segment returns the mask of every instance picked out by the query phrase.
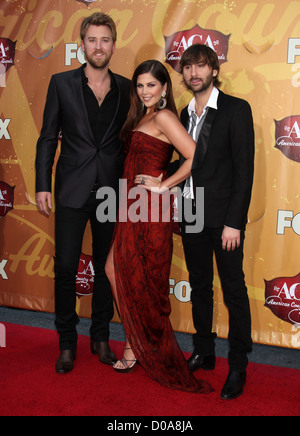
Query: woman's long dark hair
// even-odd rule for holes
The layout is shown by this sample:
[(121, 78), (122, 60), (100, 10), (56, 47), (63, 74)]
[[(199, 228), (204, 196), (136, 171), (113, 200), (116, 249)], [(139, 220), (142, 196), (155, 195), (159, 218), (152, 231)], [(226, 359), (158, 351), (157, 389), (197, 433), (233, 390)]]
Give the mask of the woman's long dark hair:
[(154, 78), (160, 82), (163, 87), (167, 83), (167, 87), (166, 96), (167, 104), (166, 108), (168, 109), (178, 116), (176, 107), (173, 95), (172, 84), (168, 71), (162, 63), (156, 60), (149, 60), (140, 64), (136, 69), (133, 75), (132, 80), (130, 94), (130, 98), (131, 102), (129, 111), (127, 117), (127, 119), (121, 131), (121, 140), (125, 142), (127, 139), (130, 132), (135, 129), (145, 114), (147, 108), (143, 108), (141, 101), (137, 93), (137, 80), (140, 75), (148, 73), (152, 74)]

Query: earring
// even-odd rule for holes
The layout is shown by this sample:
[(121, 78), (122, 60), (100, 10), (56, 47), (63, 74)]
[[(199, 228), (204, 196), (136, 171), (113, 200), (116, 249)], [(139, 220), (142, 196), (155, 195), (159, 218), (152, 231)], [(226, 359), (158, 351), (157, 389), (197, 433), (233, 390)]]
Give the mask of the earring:
[(166, 108), (167, 104), (167, 99), (164, 97), (166, 97), (166, 93), (165, 90), (162, 94), (161, 98), (158, 104), (158, 110), (162, 110), (162, 109)]

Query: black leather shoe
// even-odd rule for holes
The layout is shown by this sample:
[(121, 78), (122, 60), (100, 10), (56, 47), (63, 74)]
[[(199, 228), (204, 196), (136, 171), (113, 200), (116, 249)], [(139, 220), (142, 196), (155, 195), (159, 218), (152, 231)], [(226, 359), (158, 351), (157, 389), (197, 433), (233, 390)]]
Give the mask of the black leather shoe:
[(61, 374), (65, 374), (73, 370), (74, 364), (74, 362), (76, 358), (76, 351), (72, 350), (62, 350), (58, 360), (57, 360), (55, 368), (57, 373)]
[(246, 372), (230, 371), (224, 386), (221, 393), (221, 398), (224, 399), (231, 400), (229, 399), (234, 399), (238, 397), (243, 394), (243, 389), (246, 383)]
[(193, 353), (191, 357), (189, 358), (188, 363), (190, 370), (193, 372), (197, 371), (198, 369), (202, 369), (206, 371), (215, 369), (216, 358), (215, 355), (205, 356), (200, 355), (196, 353)]
[(109, 346), (108, 342), (97, 342), (91, 341), (91, 350), (92, 354), (97, 354), (99, 358), (99, 361), (104, 364), (111, 365), (111, 366), (117, 362), (117, 358), (111, 350)]

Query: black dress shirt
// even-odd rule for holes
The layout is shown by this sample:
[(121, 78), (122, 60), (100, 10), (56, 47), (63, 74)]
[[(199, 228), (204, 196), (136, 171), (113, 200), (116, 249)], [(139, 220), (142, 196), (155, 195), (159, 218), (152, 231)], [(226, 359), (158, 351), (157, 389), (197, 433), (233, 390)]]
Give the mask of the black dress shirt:
[(86, 77), (83, 68), (82, 72), (83, 86), (83, 91), (85, 103), (91, 128), (96, 142), (97, 148), (99, 148), (102, 140), (105, 134), (109, 127), (114, 116), (118, 100), (118, 88), (115, 82), (115, 80), (112, 74), (110, 74), (111, 78), (111, 88), (105, 97), (100, 107), (96, 97), (91, 89), (88, 84), (88, 78)]

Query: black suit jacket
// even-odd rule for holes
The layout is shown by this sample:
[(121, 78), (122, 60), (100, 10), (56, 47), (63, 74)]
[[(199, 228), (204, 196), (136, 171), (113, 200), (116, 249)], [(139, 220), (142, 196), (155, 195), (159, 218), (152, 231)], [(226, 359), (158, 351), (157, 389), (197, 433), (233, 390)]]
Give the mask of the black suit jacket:
[[(220, 227), (225, 225), (237, 229), (243, 229), (247, 221), (247, 217), (251, 196), (254, 168), (254, 134), (252, 114), (250, 105), (244, 100), (227, 95), (220, 91), (218, 99), (218, 110), (210, 108), (206, 117), (198, 140), (192, 168), (194, 187), (204, 187), (204, 225), (208, 227)], [(188, 129), (189, 117), (187, 107), (181, 112), (181, 120), (184, 126)]]
[(82, 207), (88, 198), (96, 179), (104, 186), (108, 186), (118, 190), (118, 180), (122, 175), (124, 159), (124, 152), (119, 136), (120, 131), (126, 119), (130, 102), (130, 80), (110, 72), (114, 76), (119, 92), (118, 104), (115, 109), (115, 114), (101, 144), (96, 144), (90, 125), (84, 99), (82, 81), (82, 68), (54, 75), (51, 79), (48, 91), (44, 114), (43, 126), (40, 137), (37, 143), (36, 166), (36, 192), (42, 191), (51, 192), (52, 169), (58, 142), (59, 131), (62, 130), (61, 151), (56, 168), (55, 189), (56, 199), (61, 204), (68, 207), (78, 208)]

